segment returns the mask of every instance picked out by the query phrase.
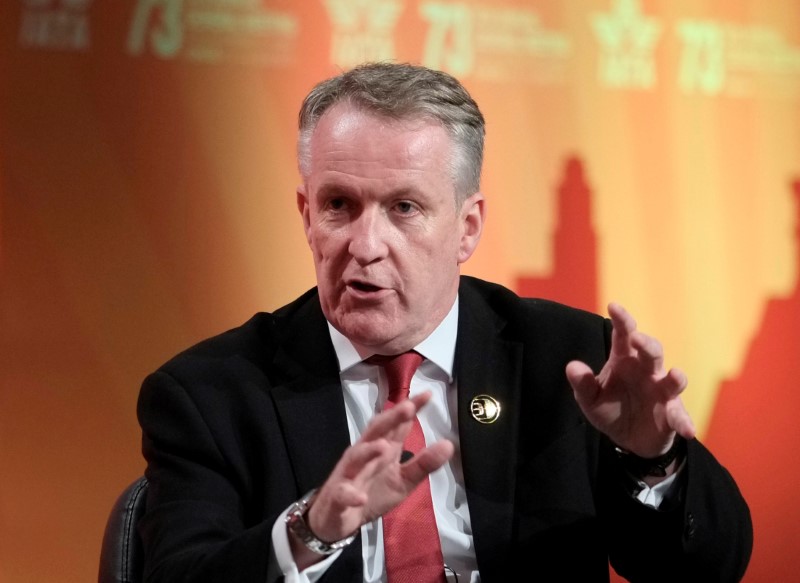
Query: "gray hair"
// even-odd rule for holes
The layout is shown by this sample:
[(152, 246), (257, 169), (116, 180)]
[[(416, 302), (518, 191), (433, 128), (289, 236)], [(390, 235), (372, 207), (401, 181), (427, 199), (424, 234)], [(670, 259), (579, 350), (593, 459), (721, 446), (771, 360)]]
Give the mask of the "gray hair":
[(299, 112), (298, 163), (301, 175), (305, 178), (310, 173), (311, 160), (310, 141), (319, 120), (327, 110), (338, 103), (345, 102), (365, 111), (397, 120), (430, 119), (440, 123), (450, 136), (454, 147), (454, 156), (450, 162), (457, 203), (479, 190), (482, 164), (485, 130), (484, 118), (476, 103), (458, 80), (446, 73), (415, 65), (384, 62), (363, 64), (316, 85), (306, 97)]

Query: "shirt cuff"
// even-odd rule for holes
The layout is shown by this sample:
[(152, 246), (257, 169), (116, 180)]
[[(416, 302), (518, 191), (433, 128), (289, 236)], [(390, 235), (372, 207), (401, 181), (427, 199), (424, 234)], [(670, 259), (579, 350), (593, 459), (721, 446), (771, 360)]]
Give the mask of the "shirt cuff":
[(636, 480), (640, 489), (635, 495), (636, 499), (642, 503), (655, 509), (658, 509), (666, 497), (671, 496), (675, 488), (677, 488), (676, 483), (678, 477), (682, 472), (686, 462), (683, 460), (677, 470), (671, 475), (651, 488), (644, 481)]

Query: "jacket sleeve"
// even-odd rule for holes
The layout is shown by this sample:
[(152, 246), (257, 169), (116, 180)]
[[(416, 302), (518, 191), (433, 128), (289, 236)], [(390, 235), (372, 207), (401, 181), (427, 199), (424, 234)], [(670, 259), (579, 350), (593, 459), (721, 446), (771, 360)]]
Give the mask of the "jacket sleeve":
[(697, 439), (688, 442), (686, 465), (680, 477), (681, 483), (675, 500), (665, 500), (659, 511), (636, 501), (620, 483), (625, 473), (618, 464), (610, 447), (604, 448), (601, 476), (601, 497), (598, 512), (609, 533), (609, 551), (611, 564), (618, 573), (633, 583), (642, 582), (654, 583), (671, 581), (735, 583), (742, 580), (751, 555), (753, 540), (752, 523), (748, 507), (731, 475)]
[(248, 481), (236, 467), (236, 460), (227, 459), (216, 428), (210, 427), (204, 407), (193, 400), (181, 384), (165, 372), (157, 372), (146, 378), (139, 397), (138, 414), (143, 431), (143, 453), (148, 463), (146, 473), (149, 483), (146, 513), (138, 524), (145, 551), (145, 581), (156, 583), (231, 581), (260, 583), (279, 580), (280, 573), (271, 548), (271, 528), (278, 516), (277, 511), (270, 514), (255, 511)]

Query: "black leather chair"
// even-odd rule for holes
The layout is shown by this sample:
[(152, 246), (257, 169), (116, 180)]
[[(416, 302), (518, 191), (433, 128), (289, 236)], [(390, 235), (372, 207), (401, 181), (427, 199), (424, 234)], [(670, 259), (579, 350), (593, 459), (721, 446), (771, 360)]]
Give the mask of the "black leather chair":
[(142, 545), (136, 527), (137, 522), (144, 512), (148, 483), (146, 477), (140, 477), (129, 485), (117, 499), (109, 515), (105, 528), (101, 551), (98, 583), (142, 583), (143, 557)]

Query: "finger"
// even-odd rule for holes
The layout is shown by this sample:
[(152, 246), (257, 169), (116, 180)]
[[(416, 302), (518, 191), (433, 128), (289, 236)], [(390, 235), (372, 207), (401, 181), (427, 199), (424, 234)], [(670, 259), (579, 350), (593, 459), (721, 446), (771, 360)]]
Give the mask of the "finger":
[(451, 441), (444, 439), (433, 444), (420, 451), (412, 458), (402, 466), (401, 471), (404, 479), (414, 487), (423, 480), (431, 473), (437, 470), (449, 460), (454, 453), (454, 446)]
[(685, 390), (688, 385), (688, 380), (684, 372), (679, 369), (674, 368), (669, 370), (665, 377), (659, 381), (659, 385), (664, 394), (668, 397), (675, 397), (681, 394)]
[(655, 338), (637, 331), (630, 335), (630, 341), (631, 345), (636, 351), (637, 357), (645, 370), (650, 374), (657, 375), (663, 371), (664, 361), (663, 345)]
[(367, 495), (362, 485), (364, 480), (375, 473), (375, 468), (385, 466), (389, 461), (397, 459), (397, 447), (392, 447), (388, 441), (382, 439), (368, 442), (359, 441), (347, 449), (318, 494), (318, 499), (326, 500), (328, 505), (340, 511), (350, 507), (357, 507), (365, 505), (368, 500)]
[[(398, 436), (402, 439), (410, 428), (410, 424), (420, 406), (416, 400), (418, 396), (413, 399), (408, 399), (401, 402), (375, 416), (370, 422), (362, 435), (362, 440), (368, 441), (383, 438), (396, 440)], [(424, 402), (431, 398), (428, 394)]]
[(423, 406), (429, 402), (432, 396), (432, 391), (425, 391), (407, 399), (414, 404), (415, 408), (414, 414), (416, 414)]
[(383, 439), (376, 439), (378, 440), (366, 441), (360, 440), (355, 444), (347, 449), (341, 461), (341, 476), (347, 480), (354, 480), (358, 478), (360, 474), (368, 473), (372, 473), (371, 467), (381, 462), (396, 459), (398, 447), (387, 440)]
[(613, 325), (612, 338), (612, 351), (623, 356), (633, 353), (630, 344), (630, 336), (636, 329), (636, 322), (632, 316), (619, 304), (615, 302), (608, 303), (608, 313)]
[(667, 403), (666, 412), (667, 422), (671, 428), (687, 440), (693, 439), (696, 435), (696, 429), (692, 420), (680, 399), (676, 398)]
[(599, 385), (593, 372), (589, 366), (582, 362), (578, 361), (570, 361), (566, 367), (566, 376), (575, 394), (579, 401), (588, 402), (594, 401), (599, 391)]
[(419, 410), (429, 402), (432, 396), (432, 391), (425, 391), (398, 403), (374, 417), (363, 434), (362, 439), (368, 439), (385, 438), (402, 442), (410, 429), (411, 423)]
[(620, 329), (624, 329), (630, 331), (636, 329), (636, 324), (635, 320), (629, 312), (618, 302), (610, 302), (607, 307), (608, 312), (610, 317), (615, 324), (620, 324)]

